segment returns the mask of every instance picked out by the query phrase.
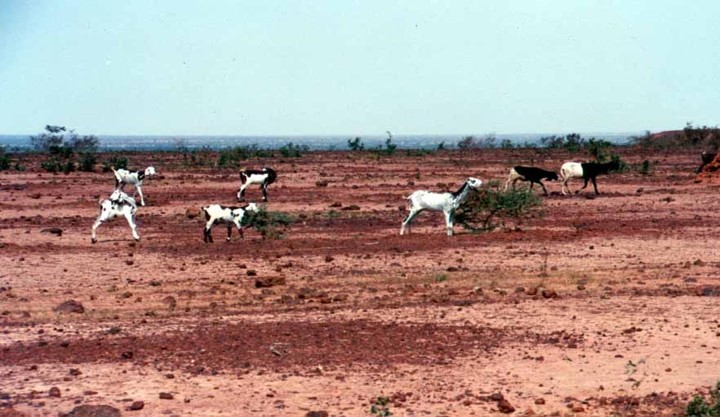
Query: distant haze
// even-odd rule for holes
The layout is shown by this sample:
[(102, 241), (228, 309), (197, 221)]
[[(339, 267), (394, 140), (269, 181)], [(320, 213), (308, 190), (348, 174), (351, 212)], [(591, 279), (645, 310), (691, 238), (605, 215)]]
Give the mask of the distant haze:
[(720, 72), (720, 2), (576, 0), (518, 1), (350, 1), (334, 0), (302, 1), (82, 0), (44, 1), (2, 0), (0, 8), (0, 134), (35, 134), (47, 124), (64, 125), (82, 134), (111, 135), (291, 135), (382, 136), (387, 129), (397, 136), (473, 132), (502, 134), (544, 132), (641, 132), (683, 128), (686, 122), (714, 126), (718, 124)]

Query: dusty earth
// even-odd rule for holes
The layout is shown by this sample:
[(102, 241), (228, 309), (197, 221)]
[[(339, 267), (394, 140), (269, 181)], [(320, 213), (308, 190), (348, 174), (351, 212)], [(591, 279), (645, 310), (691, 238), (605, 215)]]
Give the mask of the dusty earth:
[[(112, 173), (53, 175), (36, 170), (0, 174), (0, 415), (57, 416), (81, 405), (109, 405), (130, 416), (323, 416), (371, 416), (371, 405), (381, 396), (394, 416), (591, 415), (680, 415), (691, 396), (705, 393), (720, 377), (720, 279), (720, 201), (717, 184), (695, 181), (698, 152), (662, 154), (623, 148), (621, 157), (631, 163), (652, 160), (652, 175), (629, 172), (599, 179), (600, 197), (585, 191), (573, 196), (558, 195), (560, 184), (548, 183), (551, 195), (543, 199), (545, 215), (504, 230), (475, 235), (456, 226), (456, 236), (446, 237), (441, 213), (422, 213), (409, 236), (398, 235), (405, 208), (403, 196), (417, 189), (455, 189), (467, 176), (504, 180), (511, 166), (521, 163), (558, 169), (562, 162), (582, 155), (515, 150), (440, 153), (379, 158), (368, 153), (326, 152), (308, 153), (299, 158), (272, 158), (248, 161), (246, 167), (274, 166), (280, 177), (270, 188), (268, 210), (292, 214), (297, 220), (280, 239), (263, 239), (254, 229), (225, 243), (223, 226), (214, 229), (215, 244), (203, 244), (201, 221), (187, 217), (206, 203), (233, 204), (238, 184), (237, 170), (187, 166), (176, 153), (129, 154), (133, 169), (153, 164), (160, 174), (144, 183), (147, 206), (139, 208), (137, 219), (142, 241), (135, 244), (123, 219), (100, 227), (98, 244), (90, 244), (90, 228), (98, 212), (98, 199), (113, 190)], [(248, 200), (259, 200), (260, 191), (248, 189)]]

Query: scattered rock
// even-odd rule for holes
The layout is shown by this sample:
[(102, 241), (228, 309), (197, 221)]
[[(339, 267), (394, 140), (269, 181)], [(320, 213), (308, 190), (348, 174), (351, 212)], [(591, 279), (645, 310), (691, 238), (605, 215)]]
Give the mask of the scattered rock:
[(328, 255), (326, 255), (325, 259), (324, 257), (325, 262), (331, 262), (335, 259), (332, 256)]
[(256, 276), (257, 274), (257, 272), (255, 270), (249, 269), (246, 271), (246, 275), (249, 276)]
[(61, 397), (61, 393), (59, 388), (57, 387), (53, 387), (49, 390), (48, 394), (50, 398), (51, 397), (57, 398)]
[(61, 228), (55, 227), (53, 227), (51, 228), (42, 229), (41, 232), (42, 233), (49, 233), (54, 234), (58, 236), (62, 236), (63, 231)]
[(143, 401), (134, 401), (128, 408), (129, 411), (134, 411), (141, 410), (143, 409), (145, 404), (144, 403)]
[(358, 205), (354, 205), (354, 204), (352, 205), (343, 207), (341, 210), (346, 211), (357, 211), (361, 209)]
[(506, 399), (503, 399), (497, 402), (498, 409), (501, 413), (508, 414), (512, 413), (516, 410), (515, 409)]
[(305, 416), (306, 417), (328, 417), (329, 415), (327, 411), (308, 411)]
[(199, 213), (198, 209), (194, 208), (186, 208), (185, 215), (186, 218), (189, 219), (193, 219), (197, 217), (198, 217)]
[(69, 371), (69, 374), (73, 376), (78, 376), (82, 374), (82, 373), (79, 369), (73, 368), (72, 367)]
[(327, 187), (329, 184), (330, 183), (326, 180), (318, 180), (320, 181), (316, 181), (315, 185), (318, 187)]
[(53, 311), (60, 313), (81, 313), (79, 314), (86, 312), (82, 304), (74, 300), (68, 300), (55, 307)]
[(716, 286), (702, 286), (704, 287), (700, 287), (696, 288), (696, 295), (699, 296), (720, 296), (720, 287)]
[(545, 404), (545, 400), (542, 398), (537, 398), (536, 400), (535, 398), (534, 404), (539, 405), (543, 405)]
[(120, 417), (121, 415), (120, 411), (116, 408), (106, 405), (83, 405), (81, 406), (75, 407), (72, 411), (66, 414), (59, 414), (60, 417)]
[(167, 400), (171, 400), (175, 398), (174, 397), (173, 394), (165, 392), (160, 392), (159, 397), (161, 399)]
[(272, 277), (267, 277), (257, 278), (255, 281), (255, 288), (267, 288), (275, 286), (284, 285), (287, 283), (285, 277), (279, 276), (274, 276)]
[(177, 300), (172, 296), (166, 296), (162, 301), (168, 308), (172, 310), (176, 308), (177, 302)]
[(556, 291), (552, 290), (543, 290), (541, 294), (542, 294), (543, 298), (548, 299), (554, 299), (558, 298), (558, 294)]

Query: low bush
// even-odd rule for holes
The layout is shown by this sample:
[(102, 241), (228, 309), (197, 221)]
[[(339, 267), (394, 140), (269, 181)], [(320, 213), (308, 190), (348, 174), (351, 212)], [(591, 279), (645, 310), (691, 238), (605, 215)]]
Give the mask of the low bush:
[(507, 223), (511, 221), (516, 224), (520, 223), (526, 219), (542, 215), (542, 200), (532, 190), (521, 188), (509, 189), (505, 191), (501, 189), (499, 184), (491, 184), (475, 193), (471, 193), (467, 200), (455, 212), (455, 222), (472, 231), (489, 231), (501, 227), (505, 227)]
[(709, 400), (702, 396), (696, 395), (688, 404), (685, 409), (685, 417), (716, 417), (720, 416), (720, 381), (718, 381), (715, 386), (715, 387), (710, 390)]
[(269, 212), (263, 207), (261, 207), (258, 212), (248, 212), (247, 221), (247, 227), (251, 227), (260, 233), (265, 238), (276, 239), (280, 239), (284, 237), (284, 233), (287, 229), (295, 220), (294, 216), (281, 212)]
[(111, 171), (112, 166), (116, 169), (128, 169), (129, 161), (128, 157), (113, 155), (104, 161), (102, 168), (102, 172), (107, 172)]

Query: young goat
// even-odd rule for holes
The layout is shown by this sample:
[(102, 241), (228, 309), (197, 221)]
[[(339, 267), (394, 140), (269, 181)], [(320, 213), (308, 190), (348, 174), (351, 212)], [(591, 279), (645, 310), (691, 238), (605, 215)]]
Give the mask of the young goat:
[(141, 205), (145, 206), (144, 200), (141, 188), (142, 183), (145, 178), (156, 174), (155, 168), (151, 166), (142, 171), (131, 172), (125, 169), (116, 169), (112, 167), (116, 180), (116, 190), (122, 190), (126, 184), (130, 184), (134, 186), (135, 192), (140, 195)]
[(131, 228), (133, 237), (136, 241), (140, 240), (134, 218), (137, 208), (135, 200), (120, 190), (115, 190), (108, 199), (100, 201), (101, 210), (99, 215), (92, 227), (92, 236), (91, 240), (94, 245), (97, 241), (96, 230), (101, 224), (118, 216), (124, 216)]
[(402, 223), (400, 235), (403, 235), (406, 227), (410, 233), (410, 224), (416, 215), (425, 210), (438, 211), (442, 211), (445, 216), (448, 237), (453, 235), (453, 219), (454, 211), (467, 197), (471, 189), (477, 189), (482, 185), (482, 181), (471, 177), (465, 181), (458, 191), (451, 193), (447, 192), (443, 193), (438, 193), (421, 190), (413, 192), (407, 199), (409, 213)]
[(276, 173), (273, 169), (265, 167), (261, 170), (243, 170), (240, 172), (241, 186), (236, 197), (238, 201), (245, 201), (245, 189), (252, 184), (259, 184), (263, 195), (263, 201), (267, 201), (267, 187), (275, 181), (277, 177)]
[[(582, 189), (586, 188), (590, 180), (592, 181), (596, 195), (600, 194), (597, 188), (596, 177), (599, 175), (604, 175), (609, 173), (610, 171), (619, 169), (619, 161), (612, 161), (607, 163), (587, 163), (567, 162), (562, 165), (561, 170), (561, 174), (563, 178), (562, 187), (562, 191), (563, 195), (570, 191), (567, 185), (568, 181), (572, 178), (583, 178), (584, 182)], [(579, 189), (576, 193), (580, 191)]]
[(544, 185), (541, 181), (543, 179), (547, 179), (550, 181), (558, 180), (558, 176), (557, 173), (534, 167), (516, 166), (510, 170), (509, 177), (505, 185), (505, 191), (507, 191), (511, 183), (514, 189), (515, 183), (519, 180), (524, 181), (528, 181), (531, 183), (530, 188), (532, 191), (534, 183), (538, 183), (542, 188), (546, 197), (548, 193)]
[(243, 207), (228, 207), (217, 204), (206, 206), (201, 209), (207, 222), (204, 228), (204, 242), (213, 243), (211, 232), (212, 227), (216, 224), (222, 222), (227, 224), (227, 240), (230, 241), (232, 228), (233, 223), (237, 228), (241, 238), (244, 238), (241, 222), (246, 212), (258, 212), (259, 209), (255, 203), (250, 203)]

